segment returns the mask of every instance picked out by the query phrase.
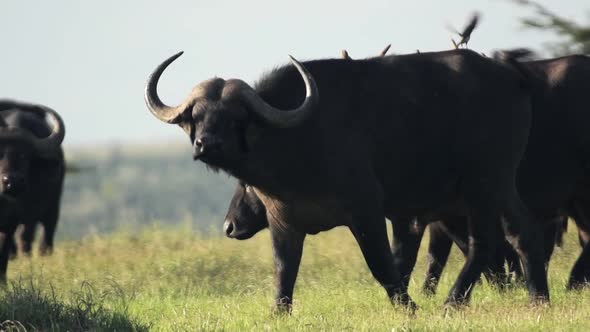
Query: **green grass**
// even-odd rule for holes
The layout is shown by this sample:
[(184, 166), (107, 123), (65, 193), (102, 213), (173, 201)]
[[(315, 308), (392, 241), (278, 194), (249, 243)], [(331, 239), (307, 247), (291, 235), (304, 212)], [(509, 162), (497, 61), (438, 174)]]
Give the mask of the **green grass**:
[(590, 291), (566, 292), (564, 288), (572, 264), (580, 250), (573, 231), (568, 232), (564, 249), (557, 249), (550, 270), (552, 306), (530, 307), (525, 289), (519, 288), (500, 294), (485, 283), (475, 289), (471, 305), (461, 310), (444, 310), (443, 301), (464, 259), (455, 250), (445, 273), (437, 295), (433, 299), (420, 294), (425, 265), (424, 251), (421, 252), (410, 290), (420, 309), (413, 315), (402, 308), (390, 305), (383, 290), (371, 276), (353, 238), (346, 229), (338, 229), (308, 238), (295, 293), (294, 313), (290, 316), (273, 315), (272, 310), (274, 286), (271, 248), (267, 230), (249, 241), (204, 237), (187, 228), (163, 230), (153, 228), (137, 234), (118, 233), (111, 236), (85, 238), (81, 241), (61, 242), (52, 257), (19, 258), (9, 264), (9, 289), (0, 292), (0, 329), (15, 331), (108, 331), (151, 330), (155, 331), (242, 330), (351, 330), (390, 331), (489, 330), (508, 331), (517, 330), (590, 331)]

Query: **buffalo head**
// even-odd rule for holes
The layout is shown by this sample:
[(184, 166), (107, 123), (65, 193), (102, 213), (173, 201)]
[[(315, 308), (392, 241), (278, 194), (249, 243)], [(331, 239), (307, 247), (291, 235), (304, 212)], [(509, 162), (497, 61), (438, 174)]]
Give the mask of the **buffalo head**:
[[(65, 135), (65, 128), (61, 117), (53, 110), (44, 106), (28, 104), (6, 100), (0, 100), (0, 195), (4, 197), (15, 197), (24, 192), (27, 188), (29, 170), (33, 159), (37, 158), (52, 159), (61, 156), (60, 147)], [(21, 127), (20, 124), (28, 121), (22, 117), (29, 116), (29, 120), (43, 123), (42, 128), (46, 130), (47, 135), (37, 136), (28, 128)]]
[(248, 146), (246, 136), (247, 126), (252, 116), (256, 117), (269, 126), (281, 128), (286, 128), (296, 126), (304, 121), (311, 114), (318, 99), (317, 87), (311, 74), (298, 61), (291, 57), (291, 61), (297, 69), (305, 82), (306, 90), (306, 97), (303, 103), (295, 109), (289, 111), (285, 111), (275, 108), (262, 99), (252, 87), (243, 81), (238, 79), (225, 80), (220, 78), (215, 78), (202, 82), (194, 88), (187, 100), (181, 105), (172, 107), (164, 104), (157, 94), (157, 87), (158, 81), (164, 70), (183, 53), (179, 52), (161, 63), (148, 78), (145, 88), (145, 101), (150, 112), (161, 121), (181, 126), (190, 138), (193, 149), (193, 158), (204, 162), (213, 167), (227, 168), (243, 159), (248, 151)]
[(240, 240), (244, 240), (250, 238), (263, 229), (268, 227), (268, 222), (266, 214), (266, 210), (263, 204), (258, 197), (251, 186), (241, 183), (239, 183), (232, 199), (227, 213), (225, 218), (224, 229), (226, 236)]

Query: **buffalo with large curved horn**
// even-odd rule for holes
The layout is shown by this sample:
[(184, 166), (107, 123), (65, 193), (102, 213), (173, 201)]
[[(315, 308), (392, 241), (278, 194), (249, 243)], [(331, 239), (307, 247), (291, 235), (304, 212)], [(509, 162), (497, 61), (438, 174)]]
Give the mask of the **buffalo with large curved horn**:
[(8, 258), (16, 252), (14, 237), (18, 226), (22, 225), (23, 231), (19, 234), (21, 250), (25, 255), (30, 255), (36, 227), (41, 224), (44, 230), (40, 250), (41, 255), (49, 254), (52, 252), (56, 228), (58, 223), (65, 168), (64, 155), (62, 145), (65, 135), (65, 125), (58, 113), (46, 106), (0, 98), (0, 198), (2, 202), (0, 213), (3, 217), (0, 226), (0, 284), (6, 282)]

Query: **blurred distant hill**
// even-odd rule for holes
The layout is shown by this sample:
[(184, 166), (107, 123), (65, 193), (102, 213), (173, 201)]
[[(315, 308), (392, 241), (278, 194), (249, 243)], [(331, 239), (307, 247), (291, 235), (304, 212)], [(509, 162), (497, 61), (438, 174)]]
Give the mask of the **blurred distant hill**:
[(189, 144), (186, 146), (177, 145), (167, 146), (118, 146), (78, 148), (66, 150), (66, 157), (73, 170), (66, 175), (65, 186), (62, 203), (62, 211), (57, 233), (58, 238), (78, 238), (93, 232), (104, 233), (119, 229), (131, 229), (155, 223), (163, 225), (169, 224), (190, 223), (197, 229), (220, 231), (224, 216), (235, 185), (236, 180), (223, 173), (215, 173), (206, 169), (202, 163), (192, 161)]

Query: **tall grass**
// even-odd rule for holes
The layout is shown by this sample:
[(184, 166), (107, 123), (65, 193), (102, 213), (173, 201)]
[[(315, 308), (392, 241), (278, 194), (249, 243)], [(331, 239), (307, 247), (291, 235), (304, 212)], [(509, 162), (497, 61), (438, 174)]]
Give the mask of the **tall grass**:
[(235, 330), (365, 330), (378, 331), (425, 330), (429, 331), (450, 330), (524, 330), (575, 331), (590, 330), (590, 290), (569, 293), (564, 290), (569, 271), (579, 251), (574, 232), (568, 233), (564, 248), (557, 249), (550, 270), (552, 306), (533, 307), (529, 305), (526, 291), (520, 287), (500, 293), (484, 283), (476, 288), (471, 305), (463, 309), (449, 310), (442, 305), (464, 259), (454, 250), (436, 296), (432, 298), (421, 295), (420, 289), (424, 274), (425, 258), (422, 251), (411, 284), (410, 292), (421, 308), (414, 314), (388, 303), (385, 293), (371, 276), (353, 238), (346, 229), (338, 229), (308, 238), (295, 293), (294, 313), (290, 316), (274, 315), (272, 309), (274, 286), (270, 240), (266, 231), (247, 241), (202, 236), (185, 227), (172, 230), (150, 229), (138, 233), (120, 232), (111, 236), (93, 236), (77, 241), (59, 243), (53, 257), (18, 258), (9, 265), (10, 286), (0, 296), (0, 322), (5, 330), (25, 331), (152, 330), (156, 331)]

